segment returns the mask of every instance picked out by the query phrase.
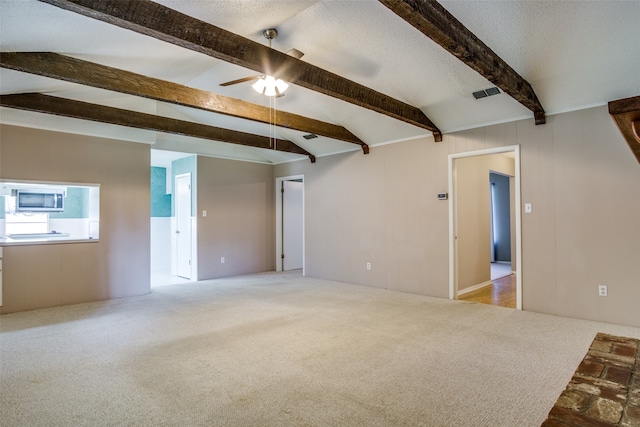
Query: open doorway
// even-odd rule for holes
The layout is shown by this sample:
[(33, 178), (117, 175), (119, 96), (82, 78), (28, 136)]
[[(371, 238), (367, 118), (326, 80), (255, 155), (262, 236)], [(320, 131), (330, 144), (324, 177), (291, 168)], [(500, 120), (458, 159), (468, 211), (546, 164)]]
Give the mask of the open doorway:
[(276, 271), (302, 270), (304, 276), (304, 175), (276, 178)]
[[(480, 302), (522, 309), (521, 244), (520, 215), (520, 166), (519, 146), (510, 146), (464, 153), (449, 155), (450, 260), (450, 299), (468, 299), (469, 295), (479, 296), (476, 302)], [(491, 171), (500, 176), (503, 193), (507, 193), (508, 204), (498, 212), (492, 210), (492, 196), (499, 197), (490, 178)], [(493, 279), (491, 275), (491, 261), (510, 260), (509, 273), (499, 279)], [(495, 238), (501, 233), (499, 255)], [(511, 285), (511, 297), (501, 295)], [(508, 217), (499, 224), (495, 221), (499, 216)]]
[(513, 188), (513, 176), (508, 174), (490, 170), (489, 175), (490, 219), (490, 253), (491, 279), (492, 281), (512, 274), (512, 243), (513, 239), (512, 230), (514, 228), (511, 221), (513, 208), (511, 192)]
[[(194, 265), (195, 251), (195, 221), (193, 217), (194, 192), (193, 187), (195, 174), (196, 156), (192, 154), (159, 150), (151, 150), (151, 156), (150, 209), (151, 213), (150, 232), (150, 281), (151, 287), (187, 283), (195, 279), (196, 270)], [(178, 186), (182, 188), (181, 195), (177, 192)], [(184, 239), (178, 239), (180, 233)], [(177, 258), (180, 253), (182, 261)]]

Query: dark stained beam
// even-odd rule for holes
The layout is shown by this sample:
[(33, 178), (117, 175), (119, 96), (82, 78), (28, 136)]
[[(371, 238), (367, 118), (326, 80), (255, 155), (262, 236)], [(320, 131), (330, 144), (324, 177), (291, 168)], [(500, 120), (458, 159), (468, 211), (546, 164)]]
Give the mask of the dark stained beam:
[(640, 96), (627, 98), (609, 102), (608, 105), (609, 112), (637, 160), (640, 164)]
[(312, 163), (316, 161), (315, 156), (290, 141), (279, 139), (274, 140), (264, 136), (235, 131), (196, 123), (127, 110), (35, 93), (25, 94), (0, 95), (0, 106), (29, 111), (49, 114), (148, 130), (223, 142), (304, 155), (309, 157)]
[(335, 74), (263, 45), (210, 24), (148, 0), (125, 1), (119, 0), (40, 0), (40, 1), (152, 37), (238, 65), (261, 73), (275, 75), (289, 82), (377, 112), (431, 131), (437, 141), (441, 141), (441, 132), (425, 115), (420, 109)]
[(545, 123), (546, 119), (544, 110), (531, 85), (441, 5), (436, 0), (378, 0), (403, 19), (498, 87), (533, 112), (536, 125)]
[(0, 52), (0, 67), (113, 91), (207, 111), (269, 124), (273, 123), (277, 126), (319, 135), (359, 145), (366, 155), (369, 151), (369, 146), (343, 127), (279, 110), (275, 118), (271, 110), (267, 107), (158, 79), (50, 52)]

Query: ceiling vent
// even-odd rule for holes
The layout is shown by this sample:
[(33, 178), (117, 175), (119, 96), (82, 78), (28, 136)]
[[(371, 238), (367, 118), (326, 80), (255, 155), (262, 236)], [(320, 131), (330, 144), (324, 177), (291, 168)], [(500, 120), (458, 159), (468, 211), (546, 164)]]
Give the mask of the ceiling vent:
[(318, 137), (316, 134), (306, 134), (308, 135), (303, 135), (303, 137), (304, 139), (309, 140), (314, 139)]
[(492, 87), (487, 89), (478, 91), (477, 92), (473, 92), (473, 95), (475, 99), (479, 99), (494, 95), (501, 93), (499, 88), (495, 87)]

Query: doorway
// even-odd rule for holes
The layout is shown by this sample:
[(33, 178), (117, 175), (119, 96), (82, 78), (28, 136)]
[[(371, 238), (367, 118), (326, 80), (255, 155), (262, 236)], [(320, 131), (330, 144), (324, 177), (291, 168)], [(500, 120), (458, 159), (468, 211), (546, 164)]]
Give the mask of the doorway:
[(491, 273), (491, 280), (497, 279), (507, 276), (511, 274), (512, 256), (512, 229), (511, 220), (513, 204), (511, 202), (511, 193), (513, 177), (511, 175), (490, 170), (489, 175), (490, 217), (490, 251)]
[(187, 173), (175, 176), (175, 206), (176, 222), (175, 237), (176, 259), (176, 275), (186, 279), (190, 279), (192, 275), (191, 226), (191, 174)]
[[(196, 162), (196, 156), (190, 153), (165, 151), (166, 150), (151, 149), (150, 161), (151, 165), (150, 208), (151, 213), (150, 250), (151, 265), (150, 272), (150, 284), (152, 288), (160, 286), (189, 283), (197, 278), (197, 249), (195, 243), (196, 222), (191, 216), (191, 256), (192, 262), (190, 279), (177, 276), (177, 254), (176, 197), (176, 176), (190, 174), (191, 179), (195, 180)], [(185, 204), (193, 204), (195, 191), (185, 194), (188, 198)], [(188, 216), (192, 215), (191, 207), (185, 210)]]
[(288, 271), (301, 269), (304, 276), (304, 175), (276, 178), (276, 271)]
[[(450, 299), (458, 299), (461, 293), (473, 292), (492, 284), (490, 276), (490, 267), (491, 253), (496, 251), (491, 239), (490, 204), (489, 196), (491, 187), (487, 185), (487, 175), (497, 160), (508, 164), (507, 156), (512, 159), (513, 178), (509, 188), (513, 195), (510, 205), (513, 220), (509, 221), (513, 236), (509, 240), (512, 268), (515, 273), (515, 308), (522, 309), (522, 283), (520, 203), (520, 157), (519, 146), (510, 146), (449, 155), (449, 239), (450, 243), (449, 258), (450, 271), (449, 276)], [(477, 187), (466, 188), (464, 182), (470, 182)], [(483, 178), (470, 178), (474, 176)]]

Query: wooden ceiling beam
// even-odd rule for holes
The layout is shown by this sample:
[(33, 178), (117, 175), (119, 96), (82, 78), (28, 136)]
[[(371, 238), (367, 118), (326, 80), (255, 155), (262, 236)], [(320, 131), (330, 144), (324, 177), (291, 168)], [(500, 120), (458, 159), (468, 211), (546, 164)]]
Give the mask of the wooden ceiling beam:
[(640, 164), (640, 96), (627, 98), (609, 102), (608, 107), (609, 112), (637, 160)]
[(359, 145), (366, 155), (369, 151), (369, 146), (343, 127), (279, 110), (274, 117), (270, 108), (259, 105), (166, 81), (50, 52), (0, 52), (0, 67), (9, 69), (127, 94), (240, 118), (300, 131), (315, 134), (350, 143)]
[(276, 76), (296, 85), (360, 106), (431, 131), (436, 141), (440, 141), (442, 136), (439, 130), (420, 109), (330, 72), (268, 47), (210, 24), (148, 0), (125, 1), (119, 0), (39, 0), (46, 3), (124, 28), (262, 73)]
[(383, 4), (407, 22), (487, 79), (534, 113), (535, 125), (546, 123), (545, 112), (531, 85), (441, 5), (437, 1), (429, 0), (378, 0)]
[(307, 151), (288, 140), (272, 139), (268, 137), (185, 121), (127, 110), (35, 93), (25, 94), (0, 95), (0, 106), (23, 110), (98, 122), (160, 132), (235, 144), (265, 149), (274, 149), (278, 151), (308, 156), (313, 164), (316, 160), (315, 156)]

